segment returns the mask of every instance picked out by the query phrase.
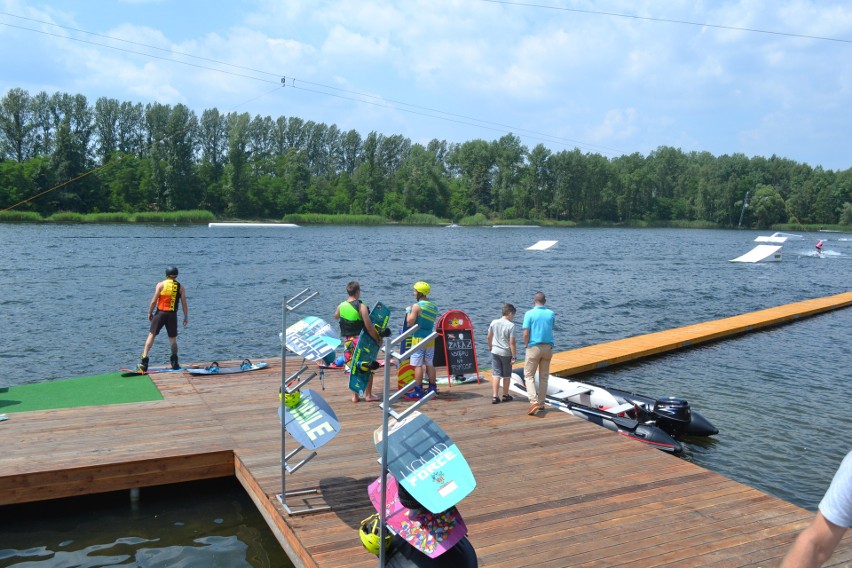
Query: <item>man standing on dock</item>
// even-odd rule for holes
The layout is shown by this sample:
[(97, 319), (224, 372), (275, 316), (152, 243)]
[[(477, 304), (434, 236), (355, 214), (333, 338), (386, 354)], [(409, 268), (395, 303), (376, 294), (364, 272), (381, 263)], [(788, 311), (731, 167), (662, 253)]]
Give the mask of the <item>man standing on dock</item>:
[(188, 308), (185, 289), (176, 279), (178, 275), (178, 268), (174, 266), (168, 266), (165, 271), (166, 279), (156, 285), (154, 294), (149, 304), (148, 318), (151, 323), (149, 332), (139, 364), (138, 370), (143, 373), (147, 371), (149, 360), (148, 354), (159, 331), (165, 326), (170, 344), (171, 354), (170, 360), (172, 369), (179, 370), (177, 338), (178, 332), (177, 317), (178, 303), (182, 308), (184, 316), (183, 323), (185, 327), (188, 323)]
[[(548, 384), (550, 364), (552, 358), (554, 341), (553, 330), (555, 315), (553, 311), (545, 307), (546, 300), (544, 292), (539, 291), (534, 296), (534, 308), (525, 313), (523, 323), (523, 337), (526, 351), (525, 352), (524, 378), (530, 403), (528, 414), (534, 415), (544, 410)], [(535, 379), (536, 371), (539, 376), (538, 388), (536, 388)]]

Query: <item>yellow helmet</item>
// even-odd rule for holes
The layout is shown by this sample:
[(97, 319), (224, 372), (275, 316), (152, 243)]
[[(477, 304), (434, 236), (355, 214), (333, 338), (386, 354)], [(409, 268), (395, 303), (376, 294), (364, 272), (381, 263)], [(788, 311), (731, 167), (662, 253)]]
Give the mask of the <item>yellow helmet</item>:
[(284, 393), (284, 405), (288, 408), (293, 408), (299, 405), (301, 396), (301, 392), (297, 390), (297, 391), (290, 393)]
[[(359, 530), (359, 535), (362, 543), (366, 550), (372, 554), (379, 555), (380, 551), (380, 517), (378, 513), (372, 515), (361, 522)], [(388, 550), (390, 546), (392, 537), (390, 531), (386, 530), (384, 549)]]
[(413, 285), (413, 289), (418, 292), (425, 296), (429, 295), (431, 289), (429, 284), (423, 281), (418, 281)]

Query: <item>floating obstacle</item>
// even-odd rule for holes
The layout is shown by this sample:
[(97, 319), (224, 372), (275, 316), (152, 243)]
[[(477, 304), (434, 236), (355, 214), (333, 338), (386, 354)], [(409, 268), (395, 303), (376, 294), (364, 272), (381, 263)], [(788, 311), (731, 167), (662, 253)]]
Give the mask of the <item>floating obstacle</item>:
[(754, 242), (770, 243), (775, 244), (782, 244), (791, 239), (802, 239), (804, 238), (800, 235), (780, 232), (776, 232), (769, 236), (764, 236), (762, 235), (755, 238)]
[(545, 250), (550, 248), (555, 245), (559, 241), (553, 240), (541, 240), (526, 249), (527, 250)]
[(285, 223), (246, 223), (238, 222), (222, 223), (212, 222), (208, 224), (208, 228), (298, 228), (299, 226), (295, 224)]
[(730, 262), (750, 263), (765, 262), (774, 262), (781, 261), (782, 256), (780, 251), (782, 247), (779, 245), (758, 245), (747, 253), (739, 257), (730, 260)]

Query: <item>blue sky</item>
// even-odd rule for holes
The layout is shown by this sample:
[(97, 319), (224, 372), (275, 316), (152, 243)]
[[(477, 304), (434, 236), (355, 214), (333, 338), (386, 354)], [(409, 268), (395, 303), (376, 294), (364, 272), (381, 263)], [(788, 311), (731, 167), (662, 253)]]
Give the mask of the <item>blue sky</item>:
[(721, 154), (775, 155), (838, 171), (852, 168), (852, 3), (835, 1), (783, 0), (625, 0), (517, 2), (490, 0), (233, 0), (225, 3), (196, 0), (52, 0), (41, 2), (0, 0), (0, 49), (4, 54), (0, 79), (0, 96), (12, 88), (86, 95), (91, 105), (101, 96), (142, 103), (185, 104), (200, 114), (206, 108), (274, 117), (292, 116), (366, 133), (401, 134), (421, 144), (435, 138), (457, 143), (475, 139), (494, 140), (512, 131), (530, 150), (540, 142), (554, 151), (578, 149), (611, 157), (636, 152), (647, 154), (662, 145)]

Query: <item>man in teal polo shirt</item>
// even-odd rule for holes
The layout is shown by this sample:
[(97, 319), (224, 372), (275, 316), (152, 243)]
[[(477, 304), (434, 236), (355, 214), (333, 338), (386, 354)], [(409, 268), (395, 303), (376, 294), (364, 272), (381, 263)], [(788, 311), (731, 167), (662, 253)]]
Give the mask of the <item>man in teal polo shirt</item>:
[[(553, 328), (555, 320), (555, 315), (553, 311), (545, 307), (546, 300), (544, 292), (539, 291), (534, 296), (534, 307), (525, 313), (523, 321), (523, 337), (525, 345), (525, 356), (524, 377), (530, 404), (528, 415), (534, 415), (543, 411), (547, 392), (550, 364), (553, 352)], [(539, 383), (537, 389), (535, 381), (536, 370), (538, 371)]]

